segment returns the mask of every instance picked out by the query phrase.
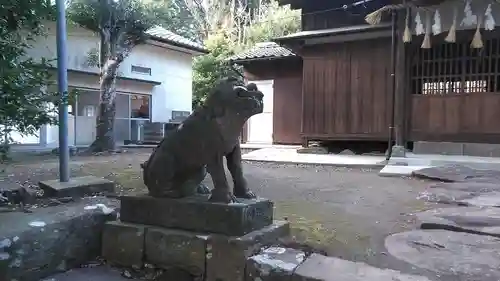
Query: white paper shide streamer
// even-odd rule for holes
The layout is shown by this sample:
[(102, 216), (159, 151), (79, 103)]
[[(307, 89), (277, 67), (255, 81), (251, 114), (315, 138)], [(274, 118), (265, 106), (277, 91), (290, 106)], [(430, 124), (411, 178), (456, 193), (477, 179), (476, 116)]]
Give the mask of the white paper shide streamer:
[(490, 31), (494, 30), (496, 23), (493, 17), (492, 12), (491, 4), (489, 4), (485, 12), (484, 29)]
[(437, 35), (441, 33), (442, 32), (441, 23), (441, 17), (439, 11), (440, 10), (436, 10), (434, 14), (434, 23), (432, 26), (432, 31), (433, 35)]
[(478, 25), (477, 24), (477, 15), (475, 15), (472, 13), (472, 9), (470, 3), (470, 1), (467, 1), (465, 5), (464, 12), (464, 18), (461, 23), (461, 26), (469, 27)]
[(422, 22), (421, 17), (419, 12), (418, 11), (415, 17), (415, 32), (417, 36), (421, 35), (425, 33), (424, 27)]

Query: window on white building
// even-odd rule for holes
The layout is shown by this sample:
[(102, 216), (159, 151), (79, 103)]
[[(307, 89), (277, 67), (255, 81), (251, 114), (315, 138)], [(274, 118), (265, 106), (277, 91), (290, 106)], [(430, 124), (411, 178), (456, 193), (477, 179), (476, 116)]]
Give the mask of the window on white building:
[(142, 74), (147, 75), (151, 75), (151, 68), (145, 67), (134, 65), (132, 65), (131, 68), (131, 72), (134, 73)]
[(89, 117), (94, 117), (95, 115), (95, 107), (91, 105), (88, 105), (84, 107), (84, 116)]

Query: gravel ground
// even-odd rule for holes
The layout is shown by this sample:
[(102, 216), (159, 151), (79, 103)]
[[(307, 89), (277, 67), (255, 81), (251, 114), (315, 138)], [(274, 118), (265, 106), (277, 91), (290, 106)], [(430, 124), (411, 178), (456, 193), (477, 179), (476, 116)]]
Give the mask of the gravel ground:
[[(292, 223), (293, 233), (297, 240), (313, 245), (324, 250), (330, 255), (341, 257), (350, 260), (366, 262), (375, 266), (400, 270), (410, 273), (420, 273), (407, 264), (395, 260), (386, 254), (383, 244), (384, 238), (389, 234), (416, 227), (411, 213), (428, 209), (435, 206), (416, 199), (418, 193), (424, 190), (428, 183), (419, 180), (406, 178), (386, 178), (377, 176), (377, 171), (323, 166), (296, 165), (250, 162), (244, 162), (244, 171), (249, 185), (258, 195), (275, 201), (277, 218), (286, 218)], [(139, 165), (147, 158), (151, 150), (142, 149), (112, 156), (74, 157), (71, 166), (72, 176), (91, 174), (115, 180), (119, 185), (119, 193), (141, 193), (145, 191), (141, 178)], [(0, 188), (12, 187), (19, 184), (34, 186), (40, 180), (57, 178), (57, 159), (52, 156), (23, 158), (7, 166), (0, 167), (0, 176), (5, 176), (5, 180), (0, 180)], [(206, 182), (210, 187), (211, 181), (207, 177)]]

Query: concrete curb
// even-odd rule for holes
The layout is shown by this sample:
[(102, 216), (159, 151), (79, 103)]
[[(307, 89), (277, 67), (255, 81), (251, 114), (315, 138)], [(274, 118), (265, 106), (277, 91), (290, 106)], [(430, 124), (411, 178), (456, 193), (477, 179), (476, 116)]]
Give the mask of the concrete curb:
[(331, 163), (310, 162), (296, 161), (291, 161), (273, 160), (257, 159), (259, 160), (253, 159), (246, 159), (245, 159), (244, 155), (242, 161), (254, 162), (267, 163), (273, 163), (291, 165), (300, 165), (323, 166), (340, 167), (349, 168), (357, 168), (376, 169), (380, 169), (385, 168), (386, 164), (384, 160), (383, 163), (369, 164), (353, 164)]
[(37, 281), (52, 274), (70, 269), (81, 265), (95, 258), (100, 254), (102, 229), (106, 221), (116, 219), (116, 209), (119, 205), (118, 201), (102, 197), (95, 197), (91, 198), (85, 198), (73, 203), (37, 209), (33, 209), (33, 213), (14, 212), (0, 214), (1, 224), (10, 226), (0, 228), (0, 280), (14, 280)]

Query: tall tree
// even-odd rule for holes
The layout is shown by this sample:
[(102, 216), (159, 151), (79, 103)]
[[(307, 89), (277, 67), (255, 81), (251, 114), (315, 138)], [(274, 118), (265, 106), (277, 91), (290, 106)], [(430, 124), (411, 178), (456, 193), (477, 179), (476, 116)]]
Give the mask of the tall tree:
[(100, 59), (99, 63), (100, 69), (100, 98), (96, 126), (96, 140), (90, 145), (90, 150), (95, 152), (114, 151), (116, 146), (114, 134), (114, 124), (116, 109), (116, 79), (119, 66), (130, 53), (134, 47), (144, 42), (148, 38), (146, 31), (152, 27), (156, 21), (153, 16), (151, 6), (138, 0), (73, 0), (70, 4), (68, 10), (68, 16), (70, 20), (83, 27), (96, 32), (100, 37)]
[(168, 30), (175, 31), (175, 33), (192, 40), (201, 43), (203, 39), (200, 32), (201, 28), (187, 5), (186, 0), (142, 0), (146, 3), (152, 4), (155, 18), (158, 20), (158, 23)]
[(31, 135), (36, 133), (42, 125), (56, 122), (54, 108), (47, 105), (55, 102), (56, 95), (51, 95), (44, 89), (51, 79), (49, 71), (50, 62), (44, 59), (38, 60), (28, 57), (27, 52), (37, 38), (43, 34), (42, 20), (54, 17), (53, 7), (45, 1), (35, 0), (11, 0), (9, 1), (0, 1), (0, 58), (0, 141), (2, 145), (0, 155), (2, 159), (7, 155), (8, 145), (11, 140), (10, 133), (13, 129), (24, 135)]
[[(273, 38), (300, 31), (300, 11), (292, 10), (288, 7), (284, 6), (279, 6), (276, 0), (270, 0), (268, 1), (259, 1), (257, 9), (247, 11), (246, 8), (233, 13), (233, 23), (232, 28), (224, 27), (220, 27), (211, 31), (205, 43), (210, 53), (196, 58), (193, 67), (194, 71), (193, 82), (193, 106), (196, 106), (205, 99), (205, 96), (218, 80), (225, 76), (234, 75), (239, 76), (235, 69), (228, 62), (228, 58), (235, 53), (254, 47), (255, 43), (267, 41)], [(245, 7), (245, 0), (237, 0), (238, 6)], [(254, 13), (251, 17), (249, 13)]]
[(212, 35), (205, 41), (206, 46), (210, 53), (196, 58), (193, 67), (193, 107), (197, 107), (205, 101), (206, 96), (221, 78), (231, 76), (238, 77), (238, 75), (232, 67), (227, 62), (227, 58), (234, 54), (235, 47), (234, 44), (224, 32), (220, 32)]

